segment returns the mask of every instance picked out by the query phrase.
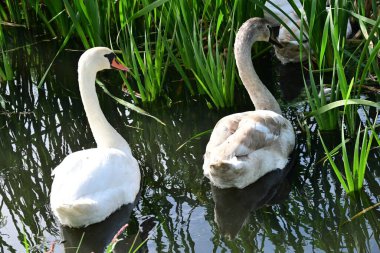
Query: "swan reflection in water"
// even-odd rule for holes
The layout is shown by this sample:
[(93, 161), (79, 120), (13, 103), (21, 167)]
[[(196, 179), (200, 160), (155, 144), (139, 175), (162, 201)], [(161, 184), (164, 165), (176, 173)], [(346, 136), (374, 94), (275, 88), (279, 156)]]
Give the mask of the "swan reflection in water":
[[(287, 175), (289, 170), (286, 168), (282, 170), (279, 169), (269, 172), (254, 183), (242, 189), (234, 188), (221, 189), (211, 185), (212, 194), (215, 205), (214, 210), (214, 219), (222, 235), (226, 238), (230, 240), (235, 238), (243, 226), (245, 224), (250, 213), (259, 209), (267, 205), (271, 205), (280, 203), (288, 197), (290, 190), (290, 184), (287, 178)], [(288, 166), (294, 167), (292, 161)]]
[[(133, 204), (124, 205), (112, 214), (104, 221), (81, 228), (71, 228), (63, 225), (61, 228), (65, 253), (71, 253), (80, 252), (87, 253), (91, 252), (98, 253), (103, 253), (114, 237), (123, 226), (129, 222), (132, 211), (137, 201)], [(154, 218), (149, 217), (140, 224), (140, 231), (138, 234), (128, 235), (127, 237), (119, 236), (120, 241), (117, 243), (113, 252), (117, 253), (120, 252), (128, 252), (131, 247), (135, 248), (139, 245), (142, 244), (147, 237), (149, 233), (156, 225)], [(144, 246), (142, 246), (138, 252), (144, 252)]]

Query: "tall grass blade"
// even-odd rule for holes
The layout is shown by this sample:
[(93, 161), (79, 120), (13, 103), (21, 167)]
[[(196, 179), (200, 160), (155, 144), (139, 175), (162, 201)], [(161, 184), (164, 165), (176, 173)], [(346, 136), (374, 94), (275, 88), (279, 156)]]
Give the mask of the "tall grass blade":
[(44, 84), (46, 77), (55, 60), (57, 57), (62, 51), (66, 46), (67, 42), (68, 43), (71, 36), (74, 30), (74, 25), (72, 25), (66, 37), (60, 47), (58, 51), (52, 60), (47, 69), (43, 75), (37, 86), (39, 88)]
[(359, 105), (368, 106), (380, 109), (380, 105), (379, 103), (368, 100), (362, 99), (348, 99), (344, 100), (340, 100), (332, 102), (326, 105), (322, 106), (314, 111), (311, 112), (307, 114), (308, 117), (320, 115), (333, 109), (339, 107), (350, 105)]
[(127, 19), (127, 23), (128, 23), (137, 18), (145, 15), (154, 9), (158, 7), (159, 7), (165, 3), (169, 1), (170, 0), (157, 0), (155, 1), (137, 12)]
[[(90, 48), (90, 43), (89, 43), (86, 35), (84, 32), (79, 20), (79, 15), (75, 12), (73, 8), (68, 1), (69, 0), (63, 0), (65, 5), (65, 7), (70, 17), (73, 22), (73, 26), (74, 26), (83, 44), (86, 49)], [(69, 33), (70, 35), (71, 33), (71, 27)]]
[(106, 87), (101, 81), (97, 80), (96, 79), (96, 83), (103, 89), (105, 93), (115, 100), (117, 102), (131, 110), (132, 110), (140, 114), (150, 117), (154, 119), (158, 122), (163, 125), (167, 125), (165, 123), (156, 117), (150, 114), (144, 110), (130, 103), (111, 94)]
[(187, 140), (176, 149), (176, 151), (178, 151), (186, 145), (191, 141), (200, 137), (204, 135), (209, 134), (212, 132), (212, 129), (210, 129), (205, 131), (204, 131), (200, 133), (198, 133)]
[[(342, 153), (344, 168), (346, 180), (348, 186), (349, 192), (351, 192), (355, 190), (355, 189), (352, 172), (348, 157), (348, 155), (346, 147), (346, 144), (343, 140), (342, 144)], [(342, 123), (341, 132), (341, 139), (344, 140), (345, 139), (344, 134), (344, 127)]]
[(334, 171), (338, 179), (342, 186), (345, 190), (346, 192), (350, 192), (350, 190), (347, 185), (345, 181), (342, 176), (342, 175), (334, 161), (334, 160), (331, 155), (327, 148), (319, 131), (318, 130), (318, 135), (321, 141), (322, 145), (324, 149), (330, 164)]

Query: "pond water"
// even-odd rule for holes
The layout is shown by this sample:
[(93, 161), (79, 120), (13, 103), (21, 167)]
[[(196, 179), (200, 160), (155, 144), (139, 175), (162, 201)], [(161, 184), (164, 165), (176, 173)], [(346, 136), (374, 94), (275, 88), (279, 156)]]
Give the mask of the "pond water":
[[(275, 171), (243, 190), (220, 190), (212, 187), (202, 172), (203, 155), (209, 135), (205, 135), (190, 142), (177, 151), (181, 145), (194, 135), (212, 128), (219, 119), (227, 114), (254, 109), (244, 90), (239, 88), (236, 108), (221, 111), (209, 110), (201, 97), (183, 100), (174, 100), (170, 107), (161, 102), (142, 107), (166, 123), (162, 125), (152, 119), (127, 110), (98, 89), (98, 93), (102, 108), (111, 123), (128, 141), (140, 165), (143, 176), (140, 196), (135, 205), (125, 206), (104, 222), (82, 229), (61, 228), (49, 209), (49, 194), (52, 181), (51, 170), (71, 152), (95, 146), (79, 97), (76, 69), (79, 52), (65, 52), (54, 64), (44, 86), (40, 90), (35, 87), (48, 63), (33, 55), (34, 49), (27, 54), (13, 56), (16, 78), (9, 82), (1, 82), (0, 92), (7, 101), (7, 113), (0, 113), (0, 210), (0, 252), (25, 252), (26, 241), (30, 252), (46, 252), (52, 244), (56, 246), (54, 252), (76, 252), (76, 248), (80, 243), (82, 252), (89, 252), (104, 247), (124, 224), (129, 224), (116, 247), (115, 252), (127, 252), (135, 239), (137, 244), (143, 244), (140, 252), (380, 252), (380, 212), (378, 208), (370, 211), (349, 222), (351, 217), (380, 201), (380, 163), (378, 151), (371, 153), (364, 190), (355, 196), (349, 197), (344, 193), (331, 168), (321, 161), (324, 155), (313, 122), (307, 122), (312, 134), (309, 143), (298, 122), (305, 110), (305, 103), (284, 103), (283, 108), (287, 117), (292, 121), (297, 133), (297, 146), (292, 160), (285, 173)], [(267, 69), (257, 70), (276, 97), (291, 98), (300, 87), (287, 81), (293, 70), (274, 65), (266, 59), (256, 66), (266, 63)], [(120, 89), (121, 82), (116, 73), (107, 72), (99, 75), (114, 95), (130, 100)], [(339, 133), (324, 133), (325, 139), (331, 147), (339, 143)], [(50, 56), (54, 55), (56, 49), (42, 46), (34, 51)]]

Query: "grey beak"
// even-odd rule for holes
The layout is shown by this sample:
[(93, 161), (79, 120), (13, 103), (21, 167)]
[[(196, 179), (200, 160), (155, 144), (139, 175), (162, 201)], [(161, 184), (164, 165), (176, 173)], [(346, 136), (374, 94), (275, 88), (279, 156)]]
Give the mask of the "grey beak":
[(280, 48), (283, 48), (283, 45), (278, 41), (274, 32), (272, 28), (270, 26), (269, 31), (270, 29), (270, 35), (269, 42), (274, 45)]

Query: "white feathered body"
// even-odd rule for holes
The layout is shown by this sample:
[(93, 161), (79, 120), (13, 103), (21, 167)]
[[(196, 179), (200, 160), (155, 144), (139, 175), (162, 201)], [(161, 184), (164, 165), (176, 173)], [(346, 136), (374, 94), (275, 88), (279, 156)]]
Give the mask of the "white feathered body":
[(254, 182), (267, 173), (275, 169), (283, 169), (288, 162), (288, 158), (294, 147), (295, 143), (295, 135), (291, 123), (282, 116), (272, 111), (266, 110), (257, 110), (230, 115), (223, 118), (217, 123), (213, 131), (206, 149), (203, 166), (204, 174), (216, 186), (220, 188), (227, 188), (232, 187), (243, 188)]
[(94, 148), (76, 152), (69, 155), (53, 170), (54, 179), (51, 192), (51, 206), (54, 213), (62, 224), (72, 227), (86, 226), (90, 224), (99, 222), (103, 220), (124, 204), (129, 203), (133, 203), (140, 187), (140, 173), (138, 164), (136, 160), (132, 155), (115, 148)]
[(50, 196), (50, 203), (53, 212), (62, 225), (73, 227), (81, 227), (102, 221), (124, 204), (134, 203), (140, 187), (140, 171), (137, 161), (132, 155), (130, 147), (126, 141), (108, 122), (101, 109), (97, 96), (95, 86), (96, 72), (113, 67), (122, 70), (128, 69), (116, 61), (116, 56), (110, 49), (103, 47), (97, 47), (87, 50), (80, 58), (78, 64), (78, 78), (79, 88), (83, 104), (90, 127), (98, 147), (69, 154), (53, 171), (54, 178)]

